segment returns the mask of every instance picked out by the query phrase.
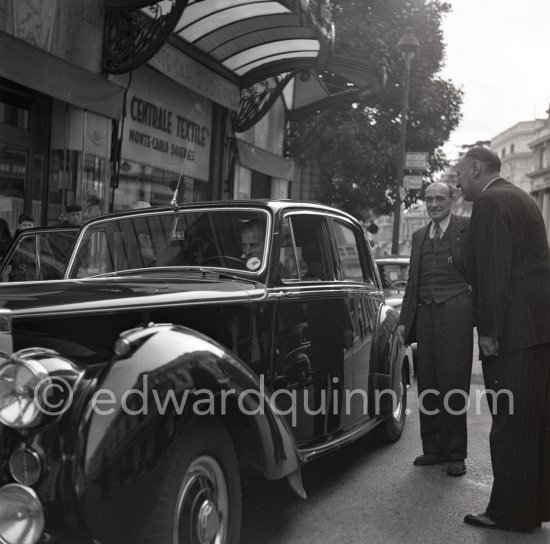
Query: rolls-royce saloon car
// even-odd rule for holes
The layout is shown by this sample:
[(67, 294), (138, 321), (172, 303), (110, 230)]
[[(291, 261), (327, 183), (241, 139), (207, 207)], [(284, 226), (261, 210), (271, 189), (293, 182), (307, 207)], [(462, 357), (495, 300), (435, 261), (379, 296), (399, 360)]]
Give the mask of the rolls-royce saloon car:
[(300, 472), (304, 464), (374, 431), (387, 441), (398, 441), (405, 425), (407, 389), (411, 379), (411, 356), (395, 335), (398, 313), (385, 303), (380, 279), (361, 225), (348, 214), (321, 205), (289, 201), (230, 201), (136, 210), (89, 221), (78, 231), (76, 243), (60, 278), (47, 281), (35, 271), (35, 281), (12, 281), (0, 287), (0, 543), (29, 544), (36, 542), (139, 543), (238, 543), (241, 521), (241, 471), (256, 471), (268, 479), (286, 479), (298, 496), (306, 498)]

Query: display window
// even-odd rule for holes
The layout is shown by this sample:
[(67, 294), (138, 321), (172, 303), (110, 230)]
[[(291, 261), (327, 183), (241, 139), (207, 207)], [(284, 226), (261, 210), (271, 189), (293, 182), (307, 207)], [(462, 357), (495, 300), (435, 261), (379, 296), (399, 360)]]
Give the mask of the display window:
[(7, 224), (12, 235), (18, 227), (18, 216), (24, 212), (33, 216), (35, 225), (43, 224), (44, 216), (42, 204), (47, 172), (50, 112), (50, 102), (48, 97), (0, 78), (0, 219)]

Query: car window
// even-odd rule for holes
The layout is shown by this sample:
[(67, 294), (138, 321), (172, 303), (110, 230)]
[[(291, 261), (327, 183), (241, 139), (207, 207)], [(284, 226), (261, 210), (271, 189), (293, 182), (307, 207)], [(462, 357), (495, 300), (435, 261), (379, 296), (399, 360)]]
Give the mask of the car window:
[(363, 234), (349, 225), (335, 219), (334, 224), (334, 229), (341, 271), (343, 279), (374, 284), (374, 276), (370, 267), (368, 266), (369, 258), (365, 245)]
[(329, 269), (330, 270), (325, 241), (326, 237), (326, 223), (323, 217), (312, 214), (293, 214), (286, 217), (283, 222), (281, 232), (281, 243), (279, 253), (278, 273), (281, 280), (319, 281), (330, 279)]
[(179, 266), (184, 267), (225, 268), (254, 272), (258, 272), (262, 269), (266, 254), (268, 217), (265, 212), (250, 210), (195, 210), (175, 213), (151, 214), (115, 218), (101, 221), (87, 228), (78, 248), (70, 273), (70, 277), (83, 277), (112, 272), (137, 269)]
[(22, 235), (12, 253), (6, 257), (6, 261), (2, 263), (1, 282), (40, 281), (62, 279), (77, 235), (77, 231), (70, 231), (30, 233)]

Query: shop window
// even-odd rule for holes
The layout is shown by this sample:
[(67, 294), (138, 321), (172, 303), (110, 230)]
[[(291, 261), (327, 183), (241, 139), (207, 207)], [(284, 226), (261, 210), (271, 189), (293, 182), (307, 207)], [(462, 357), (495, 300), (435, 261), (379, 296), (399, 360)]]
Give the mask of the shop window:
[(77, 204), (82, 207), (82, 219), (86, 220), (108, 212), (108, 203), (110, 195), (110, 131), (111, 123), (109, 119), (57, 101), (53, 106), (48, 195), (48, 224), (57, 223), (62, 219), (66, 205)]
[(44, 215), (42, 207), (43, 192), (47, 174), (50, 116), (50, 101), (48, 97), (24, 87), (0, 78), (0, 218), (6, 221), (12, 233), (16, 230), (18, 216), (24, 212), (31, 214), (37, 226), (41, 225)]
[[(119, 211), (150, 206), (168, 206), (174, 195), (179, 176), (177, 173), (128, 160), (123, 160), (120, 170), (118, 185), (114, 192), (114, 211)], [(207, 200), (208, 182), (183, 175), (179, 183), (177, 199), (178, 203), (194, 202)]]

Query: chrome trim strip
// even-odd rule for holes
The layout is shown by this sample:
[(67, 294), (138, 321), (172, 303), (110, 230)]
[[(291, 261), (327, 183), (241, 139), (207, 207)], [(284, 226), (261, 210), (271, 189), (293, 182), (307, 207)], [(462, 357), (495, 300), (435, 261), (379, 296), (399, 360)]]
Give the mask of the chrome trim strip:
[(197, 304), (208, 305), (224, 303), (231, 304), (249, 303), (254, 300), (259, 301), (267, 299), (265, 289), (256, 289), (236, 296), (234, 292), (224, 293), (225, 297), (218, 295), (211, 300), (198, 299), (196, 292), (188, 292), (156, 294), (138, 298), (130, 297), (123, 299), (112, 300), (104, 299), (97, 301), (86, 303), (84, 307), (82, 302), (77, 303), (42, 307), (35, 307), (29, 310), (13, 310), (13, 317), (22, 317), (31, 316), (42, 317), (50, 315), (59, 316), (68, 314), (72, 315), (95, 314), (108, 312), (109, 313), (121, 311), (177, 307)]

